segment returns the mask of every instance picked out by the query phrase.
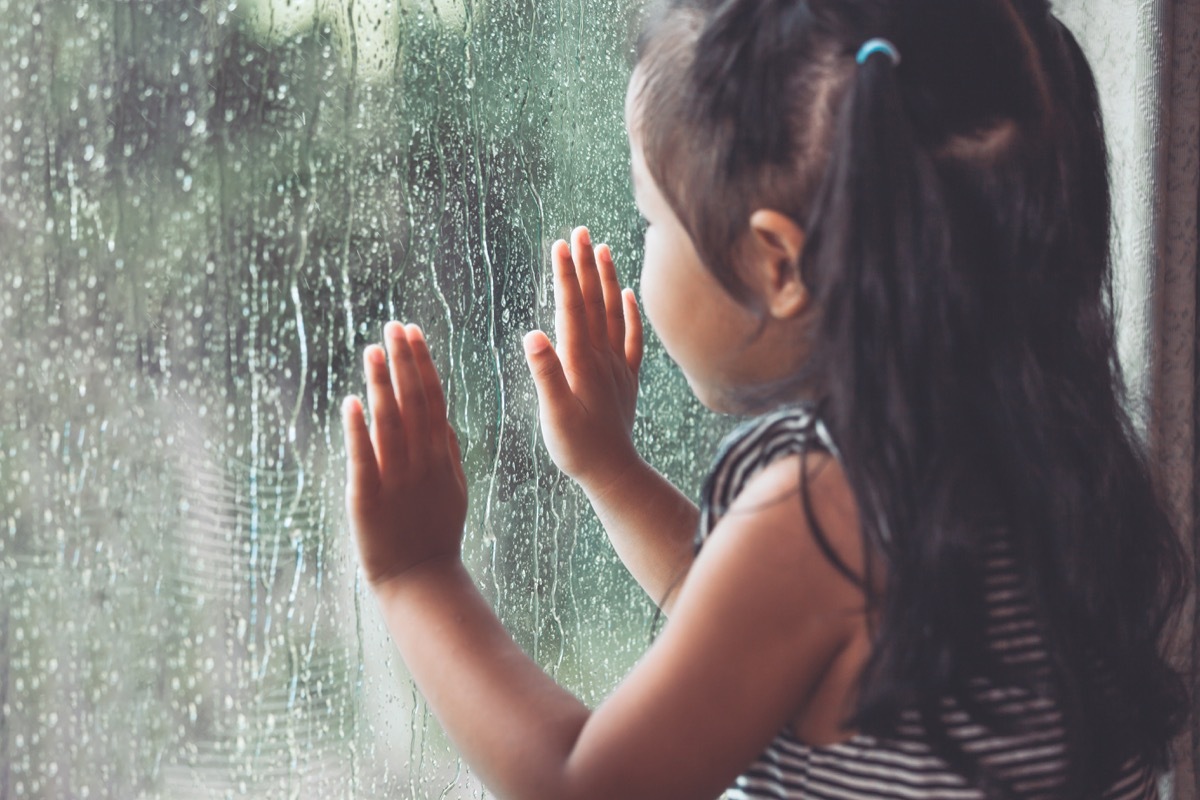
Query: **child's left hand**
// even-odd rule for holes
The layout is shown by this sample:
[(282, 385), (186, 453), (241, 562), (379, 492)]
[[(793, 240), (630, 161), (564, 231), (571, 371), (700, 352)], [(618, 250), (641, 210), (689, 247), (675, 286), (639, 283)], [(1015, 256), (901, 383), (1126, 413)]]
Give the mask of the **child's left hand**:
[(384, 328), (387, 350), (372, 344), (363, 355), (372, 421), (368, 432), (361, 400), (348, 396), (342, 406), (347, 456), (347, 507), (358, 545), (361, 565), (373, 590), (428, 562), (459, 559), (467, 506), (466, 484), (457, 437), (448, 422), (446, 404), (440, 381), (421, 330), (415, 325), (405, 326), (392, 321)]

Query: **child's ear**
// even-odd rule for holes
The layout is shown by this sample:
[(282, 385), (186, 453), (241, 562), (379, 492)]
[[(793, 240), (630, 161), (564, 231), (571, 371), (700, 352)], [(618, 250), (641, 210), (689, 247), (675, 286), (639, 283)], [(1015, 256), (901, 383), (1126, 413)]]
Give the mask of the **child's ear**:
[(761, 208), (752, 214), (749, 221), (749, 279), (758, 290), (766, 308), (773, 317), (780, 319), (794, 318), (807, 308), (810, 296), (808, 289), (801, 279), (799, 265), (806, 239), (804, 231), (789, 217), (779, 212)]

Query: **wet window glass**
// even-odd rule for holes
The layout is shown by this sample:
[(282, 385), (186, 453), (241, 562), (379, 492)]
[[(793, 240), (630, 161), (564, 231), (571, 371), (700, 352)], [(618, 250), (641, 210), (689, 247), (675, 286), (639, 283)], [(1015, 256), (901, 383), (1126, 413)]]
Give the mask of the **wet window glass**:
[[(0, 0), (0, 798), (468, 797), (486, 794), (448, 744), (407, 678), (357, 572), (344, 514), (340, 398), (361, 389), (360, 354), (391, 318), (422, 323), (443, 374), (470, 481), (467, 564), (520, 644), (554, 676), (590, 703), (607, 693), (646, 648), (652, 606), (621, 567), (580, 492), (552, 466), (542, 444), (520, 336), (533, 327), (552, 329), (548, 247), (579, 223), (613, 246), (623, 283), (636, 286), (641, 238), (630, 192), (622, 109), (636, 9), (633, 0), (221, 0)], [(651, 335), (635, 436), (648, 459), (693, 495), (725, 421), (701, 411)]]

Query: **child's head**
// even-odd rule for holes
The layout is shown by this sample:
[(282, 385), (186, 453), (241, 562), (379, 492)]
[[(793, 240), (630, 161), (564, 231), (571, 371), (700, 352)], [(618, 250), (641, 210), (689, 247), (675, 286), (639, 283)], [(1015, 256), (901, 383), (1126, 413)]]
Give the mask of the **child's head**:
[[(766, 333), (777, 369), (751, 374), (713, 368), (712, 382), (729, 381), (723, 407), (827, 393), (837, 367), (854, 363), (847, 349), (872, 337), (915, 344), (936, 340), (923, 356), (972, 357), (999, 340), (1051, 335), (1077, 305), (1098, 299), (1105, 259), (1062, 259), (1063, 249), (1083, 247), (1077, 236), (1088, 192), (1095, 219), (1108, 217), (1103, 147), (1091, 164), (1073, 163), (1086, 108), (1061, 102), (1078, 96), (1065, 44), (1044, 0), (808, 0), (672, 0), (652, 16), (643, 34), (626, 107), (635, 171), (664, 200), (706, 274), (753, 323), (738, 320), (730, 360), (752, 366), (758, 359), (756, 334)], [(671, 307), (696, 320), (690, 285), (647, 286), (646, 310), (657, 329)], [(901, 53), (898, 67), (883, 52), (857, 64), (863, 42), (886, 37)], [(755, 212), (777, 211), (795, 230), (774, 219), (755, 225)], [(1089, 232), (1100, 253), (1108, 246), (1106, 228)], [(655, 255), (649, 242), (645, 280), (655, 281)], [(719, 350), (698, 339), (694, 348), (719, 360)], [(663, 337), (670, 351), (688, 346)], [(777, 275), (762, 263), (773, 256)]]

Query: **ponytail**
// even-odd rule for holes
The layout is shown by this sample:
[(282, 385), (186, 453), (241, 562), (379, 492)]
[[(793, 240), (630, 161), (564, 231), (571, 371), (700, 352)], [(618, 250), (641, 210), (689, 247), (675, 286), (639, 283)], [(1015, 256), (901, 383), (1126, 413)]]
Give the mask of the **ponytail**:
[[(893, 524), (907, 528), (916, 513), (910, 502), (887, 518), (872, 488), (914, 475), (910, 442), (894, 440), (893, 432), (913, 429), (913, 416), (923, 407), (922, 363), (909, 363), (910, 340), (920, 339), (925, 320), (912, 318), (929, 298), (921, 292), (928, 280), (949, 266), (942, 222), (934, 217), (941, 209), (941, 198), (929, 159), (918, 149), (901, 100), (896, 67), (888, 58), (876, 57), (859, 66), (848, 90), (825, 180), (806, 228), (808, 235), (802, 271), (807, 285), (819, 288), (815, 303), (822, 311), (822, 338), (846, 343), (853, 354), (853, 371), (831, 370), (820, 378), (837, 400), (829, 412), (835, 419), (873, 402), (891, 413), (855, 415), (857, 419), (885, 423), (881, 430), (857, 429), (880, 456), (880, 475), (873, 476), (859, 502), (875, 540), (886, 548), (894, 541)], [(856, 459), (841, 445), (848, 461)], [(880, 352), (880, 343), (892, 352)]]
[[(974, 366), (959, 355), (974, 346), (961, 270), (954, 270), (944, 197), (935, 163), (917, 140), (900, 84), (902, 66), (878, 54), (859, 65), (847, 91), (826, 177), (807, 225), (808, 237), (803, 268), (806, 284), (817, 287), (816, 306), (821, 309), (820, 340), (841, 343), (826, 364), (817, 359), (817, 379), (826, 390), (821, 414), (838, 443), (859, 507), (864, 545), (882, 556), (887, 569), (887, 603), (880, 608), (889, 646), (875, 648), (862, 679), (858, 711), (850, 724), (865, 730), (889, 730), (904, 707), (918, 707), (926, 729), (955, 766), (980, 781), (978, 765), (955, 748), (946, 734), (937, 700), (949, 694), (969, 697), (967, 680), (986, 661), (980, 621), (985, 615), (981, 601), (945, 602), (946, 598), (979, 598), (983, 541), (964, 541), (964, 530), (946, 525), (971, 510), (944, 477), (958, 473), (946, 459), (974, 457), (961, 449), (974, 424), (963, 412), (973, 406), (968, 373)], [(869, 587), (878, 585), (868, 573), (865, 582), (871, 607), (880, 607)], [(963, 474), (978, 475), (978, 463), (972, 463)], [(946, 382), (954, 374), (964, 380)]]
[[(859, 506), (864, 545), (886, 568), (887, 603), (871, 596), (872, 576), (863, 582), (880, 621), (851, 726), (886, 733), (904, 708), (914, 708), (942, 756), (997, 797), (1013, 793), (1000, 766), (988, 766), (949, 735), (940, 698), (954, 696), (975, 721), (995, 735), (1016, 735), (1017, 720), (968, 705), (975, 679), (1056, 698), (1064, 717), (1069, 797), (1100, 796), (1126, 759), (1136, 754), (1161, 764), (1162, 748), (1182, 721), (1180, 683), (1156, 650), (1171, 611), (1178, 607), (1180, 555), (1114, 387), (1120, 389), (1112, 326), (1099, 292), (1108, 286), (1108, 188), (1102, 129), (1087, 61), (1067, 32), (1058, 51), (1072, 69), (1053, 86), (1034, 69), (1006, 115), (965, 126), (933, 124), (949, 115), (928, 86), (935, 58), (919, 51), (900, 65), (876, 56), (859, 65), (846, 91), (827, 171), (808, 221), (803, 273), (821, 316), (813, 367), (823, 392), (820, 413), (843, 455), (844, 467)], [(989, 540), (1000, 527), (1008, 531), (1049, 650), (1050, 664), (1014, 666), (989, 651), (982, 587)]]

